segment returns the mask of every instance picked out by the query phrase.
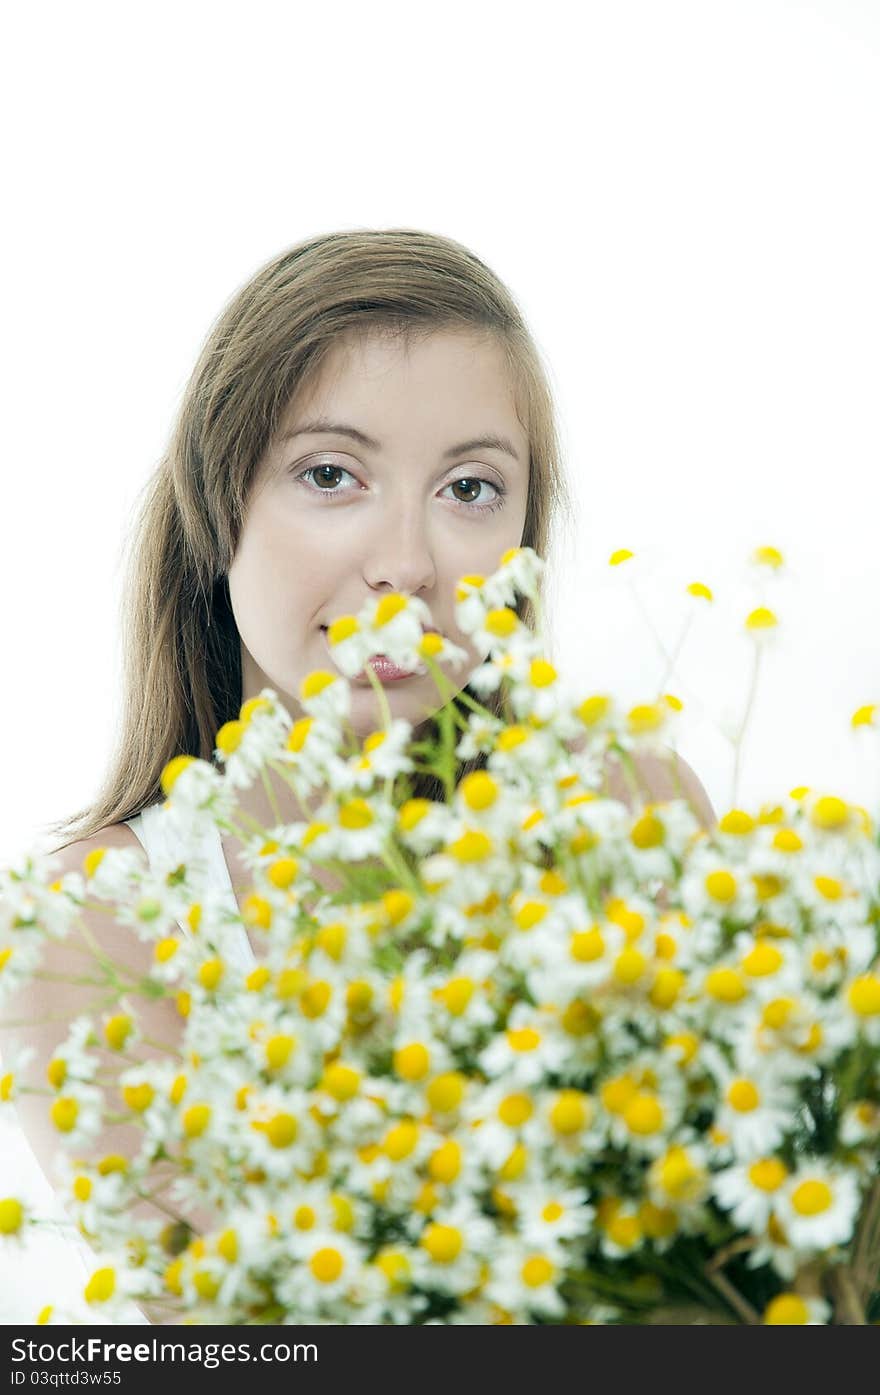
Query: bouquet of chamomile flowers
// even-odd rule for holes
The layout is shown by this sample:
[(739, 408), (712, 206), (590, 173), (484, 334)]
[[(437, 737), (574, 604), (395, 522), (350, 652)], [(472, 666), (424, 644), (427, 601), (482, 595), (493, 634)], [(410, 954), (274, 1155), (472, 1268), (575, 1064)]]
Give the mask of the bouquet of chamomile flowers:
[[(668, 736), (676, 705), (662, 701), (622, 711), (611, 695), (572, 692), (514, 609), (517, 593), (538, 602), (539, 557), (516, 548), (492, 576), (460, 579), (456, 621), (486, 658), (468, 681), (471, 693), (503, 692), (498, 715), (465, 694), (464, 710), (446, 703), (442, 742), (429, 750), (391, 716), (362, 743), (346, 727), (352, 676), (377, 652), (410, 669), (427, 664), (444, 695), (443, 665), (464, 653), (424, 626), (432, 617), (418, 599), (394, 593), (334, 622), (327, 635), (340, 672), (314, 671), (303, 681), (298, 721), (267, 688), (218, 732), (214, 764), (181, 754), (164, 768), (162, 817), (172, 821), (181, 857), (163, 874), (137, 850), (107, 848), (53, 882), (51, 861), (34, 855), (1, 875), (0, 996), (13, 1003), (87, 903), (110, 904), (119, 923), (154, 945), (151, 974), (137, 983), (103, 954), (94, 965), (106, 1009), (78, 1019), (46, 1067), (47, 1109), (59, 1136), (61, 1178), (74, 1223), (96, 1252), (85, 1299), (106, 1317), (133, 1300), (160, 1322), (343, 1324), (870, 1323), (880, 1319), (880, 971), (878, 965), (879, 856), (876, 826), (863, 808), (805, 790), (753, 813), (734, 807), (706, 830), (684, 797), (653, 804), (638, 798), (637, 756)], [(209, 884), (198, 852), (204, 837), (233, 827), (236, 792), (272, 767), (300, 794), (327, 792), (317, 815), (247, 836), (252, 883), (239, 917)], [(172, 1053), (140, 1060), (138, 1001), (164, 996), (175, 1001), (182, 1028)], [(98, 1156), (91, 1144), (108, 1119), (137, 1124), (141, 1146), (132, 1156)], [(39, 1219), (22, 1199), (0, 1197), (0, 1247), (16, 1244)], [(605, 795), (600, 776), (610, 755), (633, 777), (634, 807)], [(444, 781), (444, 800), (413, 798), (412, 774), (430, 769)], [(234, 953), (243, 922), (263, 947), (255, 967)], [(111, 1089), (96, 1065), (96, 1049), (118, 1051), (121, 1067)], [(314, 876), (320, 866), (342, 876), (345, 890), (327, 893)], [(3, 1100), (17, 1097), (15, 1061), (0, 1079)], [(456, 761), (486, 757), (456, 784)]]

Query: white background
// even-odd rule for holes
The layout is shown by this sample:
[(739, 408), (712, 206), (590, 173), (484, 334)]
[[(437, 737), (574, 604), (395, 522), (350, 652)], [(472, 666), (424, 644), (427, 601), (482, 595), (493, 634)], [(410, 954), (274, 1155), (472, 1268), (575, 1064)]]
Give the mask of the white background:
[[(629, 575), (667, 648), (678, 636), (684, 584), (699, 579), (715, 589), (719, 604), (700, 613), (668, 688), (686, 703), (679, 744), (721, 813), (733, 801), (731, 747), (722, 732), (744, 709), (750, 652), (741, 620), (762, 599), (780, 615), (779, 645), (765, 660), (735, 801), (750, 807), (806, 783), (877, 808), (880, 792), (877, 733), (850, 733), (853, 709), (880, 700), (878, 510), (880, 8), (869, 0), (609, 0), (605, 3), (338, 3), (324, 10), (279, 3), (159, 3), (129, 8), (82, 2), (22, 7), (7, 21), (0, 92), (7, 135), (3, 376), (8, 390), (0, 568), (6, 662), (1, 690), (5, 798), (0, 806), (0, 861), (6, 862), (93, 794), (112, 740), (118, 700), (118, 604), (123, 548), (137, 495), (161, 454), (201, 341), (222, 305), (270, 257), (310, 235), (344, 228), (408, 226), (455, 237), (488, 262), (519, 299), (550, 373), (578, 509), (555, 572), (554, 636), (561, 665), (589, 692), (613, 689), (629, 702), (649, 699), (662, 671), (656, 643), (626, 582)], [(22, 1255), (0, 1252), (0, 1321), (26, 1320), (80, 1281), (74, 1265), (49, 1240)], [(759, 593), (747, 583), (750, 550), (766, 542), (783, 550), (787, 573)], [(0, 1196), (38, 1184), (15, 1137), (3, 1133)], [(610, 570), (609, 553), (628, 546), (637, 560)]]

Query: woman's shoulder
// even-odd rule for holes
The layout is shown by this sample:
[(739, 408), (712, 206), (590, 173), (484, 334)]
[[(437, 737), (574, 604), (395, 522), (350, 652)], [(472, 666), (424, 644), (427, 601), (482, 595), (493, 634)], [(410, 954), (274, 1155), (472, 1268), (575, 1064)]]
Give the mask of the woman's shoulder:
[(81, 871), (83, 862), (93, 852), (103, 848), (140, 848), (142, 845), (136, 834), (125, 821), (107, 825), (92, 833), (67, 844), (52, 854), (54, 861), (62, 875), (69, 871)]
[[(657, 802), (670, 801), (681, 795), (689, 802), (700, 822), (708, 829), (717, 823), (714, 810), (708, 795), (695, 772), (683, 757), (670, 747), (662, 745), (653, 751), (645, 750), (634, 754), (633, 763), (638, 783), (642, 793), (647, 799)], [(603, 765), (603, 773), (610, 795), (630, 807), (633, 796), (632, 790), (626, 778), (623, 764), (617, 754), (607, 752)], [(573, 739), (568, 745), (575, 754), (584, 748), (586, 741), (586, 737)]]

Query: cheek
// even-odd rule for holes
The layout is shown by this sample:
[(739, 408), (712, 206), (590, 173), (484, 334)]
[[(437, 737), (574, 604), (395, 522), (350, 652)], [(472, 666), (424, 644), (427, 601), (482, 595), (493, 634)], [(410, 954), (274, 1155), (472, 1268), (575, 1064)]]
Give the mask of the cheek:
[(242, 639), (251, 648), (251, 642), (277, 645), (280, 637), (286, 642), (300, 633), (321, 605), (333, 576), (332, 557), (312, 531), (264, 510), (260, 515), (251, 519), (242, 534), (229, 574), (229, 588), (233, 611)]

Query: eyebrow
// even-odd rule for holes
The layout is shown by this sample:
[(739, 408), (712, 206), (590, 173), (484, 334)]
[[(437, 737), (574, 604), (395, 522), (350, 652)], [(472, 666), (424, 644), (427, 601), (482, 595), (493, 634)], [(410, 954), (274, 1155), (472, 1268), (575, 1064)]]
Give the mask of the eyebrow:
[[(296, 428), (284, 434), (281, 439), (285, 442), (303, 434), (336, 434), (350, 437), (366, 448), (379, 451), (381, 444), (354, 426), (330, 422), (323, 418), (319, 418)], [(443, 459), (449, 459), (475, 449), (491, 449), (503, 452), (511, 456), (514, 460), (519, 461), (519, 457), (514, 447), (506, 437), (491, 432), (448, 448), (443, 454)]]

